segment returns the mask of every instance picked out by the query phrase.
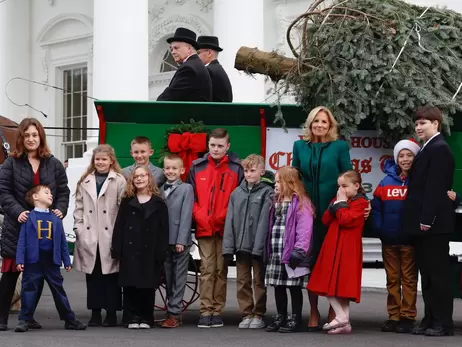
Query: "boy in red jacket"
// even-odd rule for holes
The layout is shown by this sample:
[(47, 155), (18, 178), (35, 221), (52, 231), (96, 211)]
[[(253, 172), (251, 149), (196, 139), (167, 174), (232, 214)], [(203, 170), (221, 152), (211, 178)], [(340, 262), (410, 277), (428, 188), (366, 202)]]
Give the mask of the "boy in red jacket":
[(201, 259), (200, 280), (199, 284), (200, 294), (200, 318), (198, 324), (198, 328), (223, 327), (221, 315), (226, 299), (227, 273), (227, 265), (223, 259), (222, 248), (223, 234), (226, 214), (231, 193), (240, 183), (244, 176), (243, 169), (236, 154), (228, 151), (230, 147), (230, 138), (226, 129), (218, 128), (211, 132), (208, 143), (209, 151), (205, 156), (194, 161), (188, 175), (187, 182), (193, 186), (195, 198), (193, 213), (193, 218), (196, 224), (195, 236), (198, 241), (199, 251)]

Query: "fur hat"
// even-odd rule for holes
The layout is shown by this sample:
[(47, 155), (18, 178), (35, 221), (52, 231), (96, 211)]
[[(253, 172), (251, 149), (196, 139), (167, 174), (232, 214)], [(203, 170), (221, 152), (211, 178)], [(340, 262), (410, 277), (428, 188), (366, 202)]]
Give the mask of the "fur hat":
[(410, 150), (414, 155), (417, 155), (420, 150), (420, 146), (419, 145), (415, 140), (411, 138), (412, 139), (407, 139), (399, 141), (395, 146), (393, 152), (395, 163), (398, 163), (398, 157), (400, 152), (404, 149)]

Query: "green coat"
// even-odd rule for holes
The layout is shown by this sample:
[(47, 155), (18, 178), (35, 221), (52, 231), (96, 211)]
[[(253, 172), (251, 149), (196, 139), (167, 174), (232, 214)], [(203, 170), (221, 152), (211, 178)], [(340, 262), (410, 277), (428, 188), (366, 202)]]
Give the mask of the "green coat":
[(322, 216), (327, 209), (331, 200), (336, 197), (336, 193), (338, 189), (337, 181), (339, 174), (352, 169), (348, 145), (345, 141), (340, 140), (324, 143), (314, 143), (301, 140), (294, 142), (292, 157), (292, 166), (298, 168), (302, 174), (305, 188), (316, 209), (316, 218), (314, 222), (313, 250), (315, 259), (321, 247), (327, 230), (326, 227), (322, 225), (321, 220)]

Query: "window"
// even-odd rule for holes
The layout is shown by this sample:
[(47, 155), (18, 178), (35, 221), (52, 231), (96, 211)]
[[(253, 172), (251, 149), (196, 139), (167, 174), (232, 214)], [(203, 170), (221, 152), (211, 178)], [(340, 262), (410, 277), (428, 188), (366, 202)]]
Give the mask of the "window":
[(87, 67), (80, 67), (64, 70), (63, 73), (63, 84), (65, 91), (63, 94), (63, 133), (64, 159), (75, 158), (82, 157), (86, 150), (87, 130)]
[(175, 71), (177, 70), (177, 64), (174, 59), (170, 51), (170, 49), (168, 49), (163, 56), (161, 65), (160, 72), (163, 73)]

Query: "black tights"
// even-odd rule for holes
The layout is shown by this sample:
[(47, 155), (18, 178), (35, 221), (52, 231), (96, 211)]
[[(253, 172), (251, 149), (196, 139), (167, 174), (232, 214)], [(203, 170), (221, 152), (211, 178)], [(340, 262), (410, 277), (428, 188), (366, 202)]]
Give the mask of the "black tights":
[(282, 315), (287, 316), (288, 306), (288, 302), (287, 289), (289, 289), (291, 295), (291, 299), (292, 313), (296, 315), (300, 318), (302, 313), (303, 299), (302, 288), (297, 286), (275, 286), (274, 289), (275, 297), (277, 312)]

